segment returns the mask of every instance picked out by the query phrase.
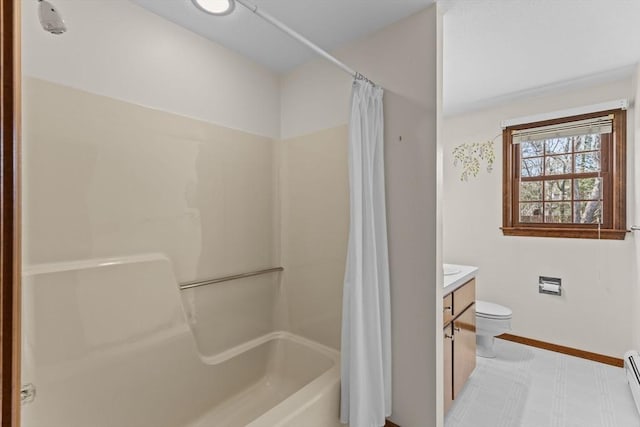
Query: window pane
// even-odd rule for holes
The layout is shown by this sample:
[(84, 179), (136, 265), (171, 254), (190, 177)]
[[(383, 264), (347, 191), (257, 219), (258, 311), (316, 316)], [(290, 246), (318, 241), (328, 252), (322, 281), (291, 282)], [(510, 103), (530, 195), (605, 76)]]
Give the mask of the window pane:
[(574, 199), (581, 200), (596, 200), (600, 199), (601, 185), (601, 178), (588, 178), (584, 179), (574, 179)]
[(596, 151), (594, 152), (590, 152), (575, 154), (576, 158), (576, 173), (593, 172), (598, 172), (600, 169), (600, 152)]
[(541, 176), (543, 173), (543, 158), (541, 157), (535, 158), (523, 159), (521, 163), (521, 177), (530, 177)]
[(602, 218), (602, 201), (595, 201), (579, 202), (574, 202), (574, 223), (595, 224), (601, 222)]
[(558, 203), (544, 203), (545, 217), (545, 223), (572, 223), (572, 217), (571, 202), (560, 202)]
[(550, 175), (567, 174), (572, 173), (572, 155), (564, 155), (552, 156), (546, 157), (545, 175)]
[(520, 223), (541, 223), (543, 219), (542, 214), (542, 203), (539, 202), (535, 203), (520, 203)]
[(601, 134), (593, 134), (591, 135), (584, 135), (578, 136), (574, 138), (574, 151), (586, 151), (599, 150), (601, 142)]
[(542, 181), (528, 181), (526, 182), (520, 182), (520, 201), (542, 201)]
[(572, 191), (571, 184), (571, 180), (554, 180), (550, 181), (545, 181), (545, 200), (549, 200), (553, 201), (558, 200), (571, 200), (571, 195)]
[(520, 144), (521, 150), (521, 155), (523, 158), (541, 156), (543, 155), (543, 141), (532, 141), (530, 142), (524, 142)]
[(555, 154), (571, 152), (572, 150), (572, 138), (565, 137), (561, 138), (557, 138), (549, 139), (545, 141), (545, 150), (547, 154)]

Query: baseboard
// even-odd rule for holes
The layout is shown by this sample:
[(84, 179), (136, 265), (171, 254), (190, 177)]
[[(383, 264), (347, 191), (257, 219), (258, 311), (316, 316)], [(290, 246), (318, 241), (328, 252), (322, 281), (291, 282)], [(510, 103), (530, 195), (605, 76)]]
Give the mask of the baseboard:
[(601, 363), (618, 367), (623, 367), (624, 365), (623, 359), (590, 352), (546, 342), (510, 334), (503, 334), (497, 337), (497, 338), (530, 346), (546, 350), (552, 351), (577, 357)]
[(401, 427), (396, 424), (388, 420), (386, 420), (386, 422), (385, 427)]

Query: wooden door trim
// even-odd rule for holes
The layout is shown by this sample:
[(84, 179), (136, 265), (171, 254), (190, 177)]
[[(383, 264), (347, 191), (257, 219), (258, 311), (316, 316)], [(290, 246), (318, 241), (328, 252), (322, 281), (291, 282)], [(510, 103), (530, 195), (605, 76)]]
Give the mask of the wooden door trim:
[(20, 131), (21, 126), (20, 85), (20, 2), (13, 0), (0, 0), (0, 183), (0, 348), (0, 426), (5, 427), (18, 427), (20, 423), (20, 301), (21, 294), (20, 279), (21, 272), (20, 249)]

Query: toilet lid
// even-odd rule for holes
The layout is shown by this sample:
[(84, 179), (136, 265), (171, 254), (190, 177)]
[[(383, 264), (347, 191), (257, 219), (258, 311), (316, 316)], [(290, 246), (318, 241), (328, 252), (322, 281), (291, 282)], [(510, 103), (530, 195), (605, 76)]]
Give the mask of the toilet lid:
[(497, 319), (506, 318), (512, 318), (512, 310), (508, 308), (498, 304), (484, 301), (476, 300), (475, 309), (477, 316), (488, 318), (493, 318)]

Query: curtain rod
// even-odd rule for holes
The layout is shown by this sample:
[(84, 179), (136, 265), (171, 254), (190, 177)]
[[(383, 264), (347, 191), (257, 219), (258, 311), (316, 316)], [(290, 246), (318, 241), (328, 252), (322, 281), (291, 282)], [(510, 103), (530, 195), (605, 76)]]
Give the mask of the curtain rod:
[(360, 73), (354, 70), (300, 34), (276, 18), (269, 14), (258, 9), (259, 7), (245, 0), (236, 0), (236, 2), (240, 4), (258, 16), (288, 35), (306, 46), (324, 58), (355, 78), (367, 81), (375, 85), (375, 83)]

